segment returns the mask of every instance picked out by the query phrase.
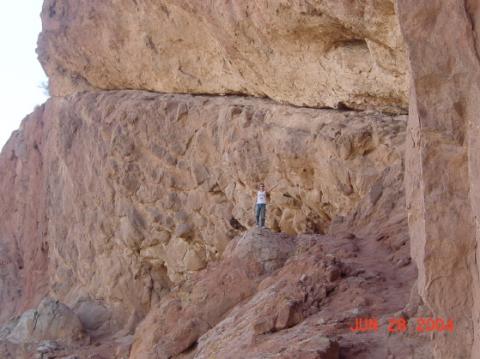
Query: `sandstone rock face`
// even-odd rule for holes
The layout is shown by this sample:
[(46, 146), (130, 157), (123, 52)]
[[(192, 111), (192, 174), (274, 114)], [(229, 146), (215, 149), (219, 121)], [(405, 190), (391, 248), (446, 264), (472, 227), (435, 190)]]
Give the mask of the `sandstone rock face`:
[[(382, 325), (406, 304), (411, 281), (417, 275), (413, 264), (396, 265), (396, 256), (408, 258), (408, 248), (395, 248), (388, 245), (389, 240), (378, 240), (380, 227), (367, 238), (341, 234), (333, 236), (307, 235), (288, 237), (265, 230), (250, 230), (247, 234), (233, 239), (225, 251), (225, 255), (219, 262), (211, 263), (188, 283), (164, 297), (150, 312), (137, 329), (130, 355), (130, 359), (157, 358), (314, 358), (336, 359), (340, 357), (354, 358), (385, 359), (391, 352), (401, 358), (412, 357), (431, 358), (425, 350), (425, 339), (415, 332), (387, 339), (385, 326), (372, 336), (351, 333), (350, 327), (358, 317), (383, 317)], [(406, 221), (390, 223), (391, 239), (394, 242), (405, 233)], [(276, 252), (288, 256), (277, 263), (276, 269), (264, 270)], [(239, 247), (250, 248), (246, 257)], [(400, 205), (394, 212), (403, 210)], [(403, 313), (408, 318), (412, 314)]]
[[(0, 357), (30, 358), (31, 349), (43, 355), (128, 358), (369, 358), (432, 358), (426, 338), (412, 329), (400, 336), (385, 334), (388, 318), (438, 317), (455, 320), (455, 334), (435, 334), (433, 352), (437, 358), (477, 358), (480, 348), (480, 269), (476, 259), (480, 215), (478, 145), (479, 7), (474, 0), (417, 1), (393, 0), (166, 1), (103, 1), (45, 0), (42, 16), (44, 28), (39, 41), (39, 57), (49, 76), (53, 98), (23, 122), (0, 156), (0, 323), (36, 305), (47, 294), (67, 304), (73, 311), (61, 305), (59, 322), (50, 319), (54, 302), (39, 306), (48, 313), (35, 334), (36, 311), (29, 311), (0, 329)], [(403, 151), (407, 102), (407, 80), (412, 81), (406, 163), (409, 227), (413, 239), (412, 254), (419, 269), (418, 291), (409, 292), (417, 272), (410, 258), (403, 187)], [(268, 230), (252, 230), (255, 186), (261, 181), (274, 190), (268, 206)], [(356, 318), (378, 317), (385, 333), (354, 335), (349, 329)], [(96, 344), (59, 348), (47, 340), (65, 329), (64, 339), (77, 338), (84, 329)], [(17, 352), (16, 347), (29, 336), (31, 347)], [(276, 101), (235, 96), (241, 95), (271, 98)]]
[(254, 294), (258, 280), (261, 275), (270, 274), (276, 269), (280, 268), (295, 249), (293, 238), (280, 234), (272, 234), (266, 230), (258, 230), (246, 234), (232, 241), (226, 249), (226, 260), (209, 267), (209, 271), (204, 271), (192, 278), (190, 284), (185, 285), (181, 290), (163, 298), (159, 305), (149, 313), (148, 317), (143, 321), (137, 330), (131, 357), (136, 358), (148, 358), (153, 357), (166, 358), (178, 355), (192, 346), (200, 336), (221, 320), (222, 316), (239, 303)]
[(276, 1), (188, 1), (184, 0), (152, 1), (105, 1), (83, 2), (72, 0), (46, 0), (42, 11), (43, 29), (39, 42), (40, 59), (50, 79), (53, 95), (62, 96), (86, 89), (131, 89), (167, 92), (222, 94), (244, 94), (269, 97), (278, 101), (303, 106), (369, 108), (398, 112), (407, 109), (406, 66), (403, 41), (400, 33), (392, 0), (326, 0), (304, 1), (296, 0)]
[(50, 198), (48, 231), (51, 239), (50, 268), (54, 275), (52, 290), (59, 298), (103, 298), (124, 315), (125, 307), (133, 308), (131, 322), (136, 322), (146, 314), (153, 297), (160, 296), (163, 291), (220, 256), (230, 239), (253, 223), (254, 188), (260, 180), (280, 186), (272, 195), (267, 225), (286, 233), (325, 232), (332, 217), (348, 214), (371, 191), (373, 183), (382, 182), (386, 171), (400, 173), (404, 117), (388, 117), (376, 114), (362, 114), (289, 108), (258, 100), (197, 98), (186, 96), (162, 96), (143, 93), (121, 92), (115, 94), (93, 93), (50, 103), (46, 110), (50, 119), (47, 187), (51, 189)]
[(46, 211), (47, 207), (45, 177), (43, 162), (44, 158), (45, 124), (43, 115), (44, 107), (40, 107), (24, 121), (20, 130), (14, 133), (9, 141), (5, 146), (0, 157), (0, 186), (1, 190), (0, 205), (0, 323), (5, 321), (11, 316), (37, 305), (48, 289), (47, 263), (48, 243), (46, 239), (47, 230)]
[(409, 54), (412, 80), (406, 174), (410, 229), (412, 240), (412, 253), (419, 270), (418, 286), (419, 292), (434, 316), (453, 319), (455, 323), (455, 335), (439, 335), (435, 337), (435, 354), (437, 358), (478, 358), (480, 353), (479, 318), (480, 313), (479, 266), (477, 259), (479, 235), (479, 150), (478, 115), (480, 111), (478, 77), (480, 69), (478, 48), (480, 11), (477, 2), (451, 0), (422, 2), (403, 0), (398, 2), (398, 11)]
[[(44, 241), (48, 242), (50, 293), (76, 310), (85, 326), (97, 332), (111, 332), (122, 328), (131, 333), (152, 306), (175, 284), (187, 279), (210, 261), (219, 259), (231, 239), (253, 224), (253, 207), (258, 181), (265, 181), (268, 187), (278, 183), (268, 207), (268, 225), (273, 229), (292, 234), (327, 232), (333, 217), (337, 226), (353, 227), (378, 211), (381, 222), (391, 215), (393, 193), (397, 194), (398, 205), (402, 207), (402, 149), (404, 138), (405, 116), (392, 117), (372, 112), (359, 113), (287, 107), (263, 100), (162, 95), (140, 92), (125, 91), (121, 92), (94, 92), (48, 101), (43, 113), (44, 130), (41, 163), (43, 167), (42, 190), (45, 194), (46, 222), (39, 223), (46, 228)], [(101, 324), (88, 314), (91, 309), (104, 319)], [(264, 269), (277, 268), (273, 256)], [(5, 161), (12, 156), (11, 146), (2, 155)], [(248, 253), (251, 249), (240, 244), (236, 251)], [(398, 215), (391, 220), (405, 220), (405, 213)], [(406, 240), (397, 244), (404, 247)]]

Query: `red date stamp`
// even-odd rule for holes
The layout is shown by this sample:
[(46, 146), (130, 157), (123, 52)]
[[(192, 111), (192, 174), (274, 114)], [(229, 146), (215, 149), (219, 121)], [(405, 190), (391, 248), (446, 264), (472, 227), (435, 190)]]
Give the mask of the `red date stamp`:
[[(409, 327), (414, 324), (416, 332), (420, 333), (425, 332), (444, 332), (453, 333), (454, 329), (454, 322), (450, 319), (446, 320), (442, 318), (414, 318), (411, 320), (407, 320), (401, 317), (397, 318), (388, 318), (388, 325), (386, 329), (389, 333), (405, 333)], [(378, 332), (379, 328), (379, 324), (378, 319), (372, 318), (356, 318), (354, 325), (349, 328), (353, 332), (361, 333), (372, 332)]]
[(453, 320), (449, 319), (450, 320), (445, 320), (442, 318), (416, 318), (416, 332), (430, 332), (434, 331), (441, 332), (447, 332), (452, 333), (454, 330), (454, 324)]

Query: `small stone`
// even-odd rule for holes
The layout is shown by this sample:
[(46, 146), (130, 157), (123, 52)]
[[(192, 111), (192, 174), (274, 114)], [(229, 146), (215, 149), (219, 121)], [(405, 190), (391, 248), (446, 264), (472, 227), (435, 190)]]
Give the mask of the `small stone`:
[(328, 281), (332, 282), (335, 281), (341, 277), (341, 272), (339, 268), (337, 267), (328, 267), (326, 272)]
[(399, 268), (404, 267), (410, 264), (411, 262), (411, 258), (409, 257), (407, 258), (403, 258), (398, 260), (396, 264), (397, 268), (398, 266)]
[(259, 335), (271, 332), (275, 327), (275, 321), (273, 317), (268, 317), (270, 318), (262, 318), (255, 322), (253, 328), (256, 335)]
[(194, 229), (193, 225), (192, 225), (188, 223), (183, 223), (178, 225), (177, 226), (175, 232), (175, 236), (181, 238), (187, 239), (192, 237)]
[(39, 353), (47, 353), (58, 350), (60, 349), (60, 345), (57, 342), (53, 341), (44, 341), (40, 343), (36, 350)]

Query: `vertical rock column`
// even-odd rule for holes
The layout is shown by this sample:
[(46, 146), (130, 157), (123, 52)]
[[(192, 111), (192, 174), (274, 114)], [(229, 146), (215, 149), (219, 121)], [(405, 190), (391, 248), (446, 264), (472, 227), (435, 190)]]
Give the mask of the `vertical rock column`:
[(20, 131), (16, 131), (0, 153), (0, 316), (0, 323), (38, 304), (48, 290), (48, 277), (47, 273), (48, 263), (47, 227), (46, 208), (47, 194), (45, 184), (44, 157), (44, 136), (48, 131), (49, 125), (44, 119), (44, 106), (36, 108), (34, 112), (22, 123)]
[(435, 317), (455, 320), (455, 329), (453, 333), (434, 333), (434, 350), (436, 358), (480, 358), (480, 349), (478, 343), (480, 296), (477, 258), (478, 218), (480, 211), (480, 144), (479, 139), (480, 105), (479, 76), (480, 72), (474, 9), (465, 0), (397, 0), (397, 9), (401, 28), (407, 45), (411, 70), (411, 91), (406, 163), (406, 182), (412, 255), (417, 264), (419, 272), (418, 288), (421, 296)]

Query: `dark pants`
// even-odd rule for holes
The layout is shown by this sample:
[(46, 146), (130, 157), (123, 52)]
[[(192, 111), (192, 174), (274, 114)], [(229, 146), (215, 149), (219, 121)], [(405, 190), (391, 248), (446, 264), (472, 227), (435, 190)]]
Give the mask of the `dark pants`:
[(256, 209), (255, 213), (256, 221), (256, 225), (259, 226), (263, 227), (265, 226), (266, 210), (266, 204), (256, 204)]

